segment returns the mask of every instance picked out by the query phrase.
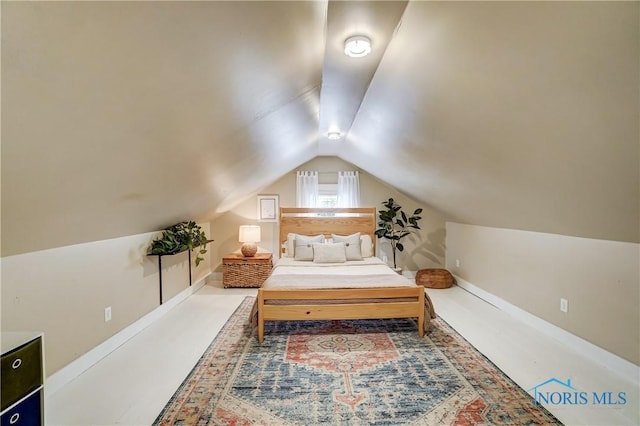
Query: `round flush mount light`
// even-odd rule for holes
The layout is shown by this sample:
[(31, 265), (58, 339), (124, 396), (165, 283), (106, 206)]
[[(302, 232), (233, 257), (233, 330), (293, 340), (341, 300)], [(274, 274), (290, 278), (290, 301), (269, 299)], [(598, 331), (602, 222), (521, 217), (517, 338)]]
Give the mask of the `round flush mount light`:
[(332, 132), (328, 132), (327, 137), (331, 140), (339, 140), (341, 137), (341, 133), (337, 131), (330, 131)]
[(371, 52), (371, 42), (369, 38), (365, 36), (353, 36), (345, 40), (345, 47), (344, 51), (346, 55), (352, 57), (356, 58), (363, 57), (367, 55)]

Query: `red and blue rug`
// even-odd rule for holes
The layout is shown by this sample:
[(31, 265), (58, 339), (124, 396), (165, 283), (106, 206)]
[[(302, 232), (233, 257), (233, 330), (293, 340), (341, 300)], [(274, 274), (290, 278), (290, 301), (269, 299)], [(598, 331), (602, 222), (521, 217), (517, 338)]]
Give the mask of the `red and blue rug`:
[(419, 338), (414, 320), (307, 321), (275, 322), (266, 323), (264, 344), (257, 343), (253, 327), (247, 322), (254, 298), (247, 298), (232, 316), (155, 421), (156, 425), (403, 425), (467, 425), (488, 424), (537, 425), (561, 424), (545, 408), (534, 404), (534, 400), (442, 320), (436, 318), (429, 336)]

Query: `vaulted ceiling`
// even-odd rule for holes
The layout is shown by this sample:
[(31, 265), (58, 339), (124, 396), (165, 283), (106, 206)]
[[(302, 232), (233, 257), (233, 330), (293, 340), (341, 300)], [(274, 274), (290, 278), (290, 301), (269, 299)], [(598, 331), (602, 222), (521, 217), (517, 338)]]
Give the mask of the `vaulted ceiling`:
[[(186, 218), (208, 219), (222, 213), (316, 156), (335, 155), (460, 222), (623, 241), (640, 241), (640, 2), (488, 2), (358, 1), (214, 2), (2, 2), (2, 256), (156, 230)], [(357, 33), (371, 37), (374, 52), (365, 58), (351, 59), (342, 53), (344, 39)], [(338, 142), (327, 139), (327, 131), (336, 129), (344, 135)]]

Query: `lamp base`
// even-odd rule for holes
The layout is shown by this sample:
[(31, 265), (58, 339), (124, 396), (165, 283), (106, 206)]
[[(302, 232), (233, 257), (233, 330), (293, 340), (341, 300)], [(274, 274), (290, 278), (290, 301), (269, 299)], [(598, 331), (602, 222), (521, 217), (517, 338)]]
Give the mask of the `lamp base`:
[(242, 253), (244, 257), (254, 257), (257, 251), (257, 244), (253, 243), (244, 243), (241, 248), (241, 253)]

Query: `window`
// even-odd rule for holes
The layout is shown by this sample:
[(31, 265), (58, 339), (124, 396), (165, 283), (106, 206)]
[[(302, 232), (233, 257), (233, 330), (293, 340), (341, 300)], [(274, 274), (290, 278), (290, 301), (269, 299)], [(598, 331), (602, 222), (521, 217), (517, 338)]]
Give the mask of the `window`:
[(318, 190), (317, 207), (326, 208), (335, 208), (337, 204), (337, 184), (318, 184)]
[(342, 171), (338, 172), (338, 182), (333, 184), (320, 184), (318, 181), (318, 171), (298, 171), (296, 175), (296, 207), (334, 208), (340, 207), (345, 208), (359, 207), (360, 203), (359, 178), (359, 172), (355, 171)]

